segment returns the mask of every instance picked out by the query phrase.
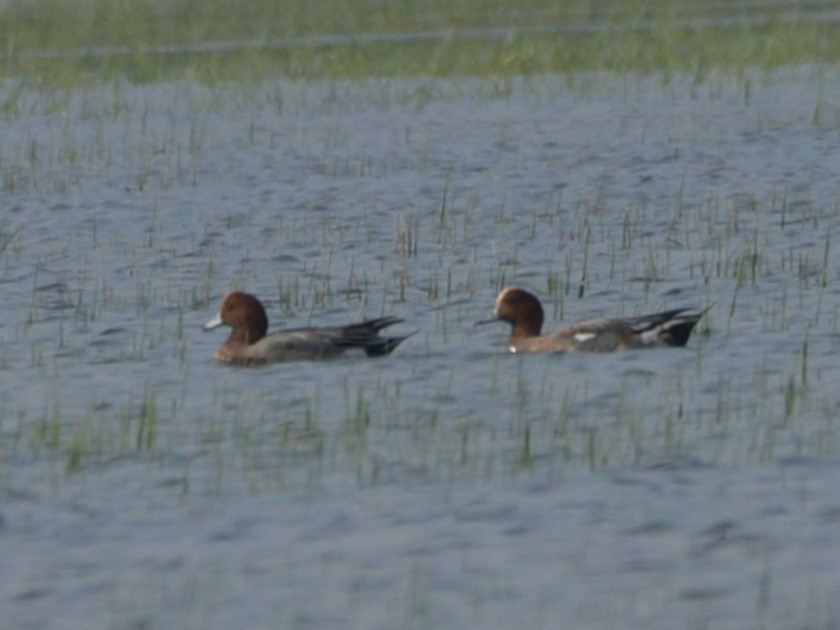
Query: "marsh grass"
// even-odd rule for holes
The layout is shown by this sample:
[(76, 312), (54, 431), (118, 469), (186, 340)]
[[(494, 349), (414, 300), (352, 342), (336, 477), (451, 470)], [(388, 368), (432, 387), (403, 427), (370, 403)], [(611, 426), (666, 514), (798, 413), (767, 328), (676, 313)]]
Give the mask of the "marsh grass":
[[(56, 346), (71, 351), (73, 330), (96, 324), (105, 310), (135, 317), (126, 346), (115, 358), (148, 360), (159, 346), (187, 374), (193, 311), (209, 308), (226, 281), (248, 288), (266, 242), (277, 253), (289, 245), (318, 252), (314, 256), (270, 259), (284, 267), (265, 292), (282, 318), (298, 322), (341, 304), (362, 310), (432, 309), (425, 351), (438, 352), (464, 342), (479, 303), (508, 283), (521, 282), (543, 292), (544, 304), (556, 322), (586, 312), (578, 302), (603, 286), (616, 292), (631, 288), (612, 305), (620, 315), (648, 312), (680, 299), (658, 290), (679, 272), (700, 307), (717, 302), (691, 339), (712, 331), (711, 344), (734, 333), (747, 315), (760, 332), (788, 333), (804, 299), (818, 291), (818, 308), (809, 310), (808, 326), (838, 324), (838, 311), (826, 308), (832, 280), (836, 280), (830, 210), (815, 207), (807, 191), (778, 190), (688, 198), (687, 176), (659, 201), (611, 207), (605, 171), (588, 184), (592, 191), (576, 201), (575, 193), (555, 189), (525, 210), (512, 195), (489, 207), (465, 192), (458, 167), (436, 168), (427, 212), (401, 210), (383, 225), (381, 209), (364, 205), (353, 213), (279, 211), (264, 242), (244, 242), (240, 269), (219, 269), (212, 243), (252, 229), (266, 215), (238, 208), (173, 244), (166, 208), (155, 198), (132, 225), (118, 231), (92, 221), (83, 231), (85, 255), (77, 282), (49, 269), (67, 264), (68, 236), (51, 255), (37, 254), (23, 333), (34, 335), (44, 321), (57, 320)], [(241, 470), (252, 492), (290, 487), (304, 470), (309, 488), (337, 469), (363, 486), (399, 479), (489, 478), (581, 466), (595, 471), (625, 463), (636, 465), (696, 452), (714, 462), (764, 462), (789, 451), (823, 455), (837, 452), (833, 400), (815, 390), (810, 361), (815, 349), (807, 341), (788, 370), (773, 375), (767, 355), (712, 378), (701, 354), (658, 382), (646, 375), (617, 374), (615, 396), (600, 398), (597, 377), (582, 375), (560, 383), (565, 366), (498, 356), (492, 383), (472, 407), (455, 405), (457, 372), (432, 376), (420, 400), (403, 392), (417, 386), (412, 375), (349, 377), (339, 384), (337, 395), (309, 391), (307, 402), (259, 396), (213, 401), (194, 440), (212, 451), (217, 478), (197, 483), (199, 465), (185, 467), (184, 491), (233, 487), (231, 471)], [(121, 157), (137, 175), (130, 188), (146, 193), (202, 184), (200, 162), (215, 140), (213, 124), (201, 118), (216, 107), (234, 109), (240, 101), (209, 90), (176, 90), (161, 112), (150, 109), (122, 82), (112, 83), (101, 100), (84, 90), (68, 100), (69, 90), (12, 91), (6, 101), (10, 121), (34, 113), (60, 118), (55, 135), (25, 137), (3, 147), (11, 194), (48, 187), (71, 191)], [(178, 443), (166, 427), (180, 419), (172, 386), (138, 379), (132, 391), (112, 401), (114, 411), (89, 413), (46, 404), (34, 422), (27, 418), (34, 450), (64, 459), (68, 473), (130, 453), (154, 459), (172, 451)], [(339, 114), (312, 165), (329, 183), (347, 178), (362, 183), (402, 171), (388, 159), (363, 150), (345, 151), (349, 134)], [(0, 232), (0, 262), (7, 265), (32, 255), (25, 228), (4, 228)], [(31, 343), (31, 365), (47, 379), (55, 369), (53, 346), (39, 338)], [(98, 275), (96, 264), (112, 248), (125, 258), (125, 279)], [(245, 143), (275, 150), (277, 138), (259, 136), (258, 113), (243, 125)], [(185, 280), (158, 281), (183, 256), (202, 258)], [(323, 110), (341, 113), (343, 91), (332, 84)], [(365, 102), (387, 110), (402, 98), (387, 90)], [(95, 124), (89, 138), (64, 121), (78, 116)], [(125, 126), (114, 143), (101, 120), (112, 118)], [(421, 356), (413, 370), (425, 362), (419, 336), (406, 351)], [(271, 111), (286, 97), (262, 94)], [(750, 78), (742, 77), (731, 88), (750, 92)], [(530, 259), (535, 250), (551, 250), (551, 260)], [(50, 180), (38, 165), (62, 166)], [(501, 365), (517, 365), (521, 371), (509, 380)], [(188, 121), (180, 135), (171, 120)], [(424, 163), (410, 174), (427, 175)], [(778, 280), (768, 292), (765, 278)], [(774, 240), (783, 229), (784, 247)]]
[[(218, 445), (215, 479), (197, 484), (191, 474), (185, 477), (184, 492), (198, 487), (219, 493), (232, 486), (231, 471), (242, 470), (250, 491), (279, 490), (304, 480), (308, 487), (317, 487), (325, 476), (338, 470), (351, 475), (359, 486), (376, 485), (395, 478), (482, 478), (547, 470), (558, 475), (569, 465), (597, 471), (624, 464), (640, 465), (699, 452), (713, 462), (770, 462), (782, 451), (825, 455), (837, 452), (832, 401), (812, 390), (811, 350), (806, 336), (787, 370), (774, 370), (770, 353), (712, 378), (700, 350), (679, 369), (658, 378), (632, 372), (618, 375), (615, 391), (605, 398), (594, 395), (599, 379), (591, 375), (555, 383), (565, 367), (541, 358), (498, 357), (484, 404), (498, 410), (498, 418), (484, 418), (485, 406), (450, 414), (455, 376), (440, 379), (418, 400), (404, 396), (404, 375), (346, 376), (336, 397), (312, 388), (293, 404), (275, 394), (216, 400), (201, 439)], [(717, 286), (716, 298), (730, 297), (698, 327), (697, 336), (711, 327), (719, 338), (718, 319), (736, 322), (746, 306), (738, 298), (757, 291), (764, 276), (788, 278), (784, 288), (760, 299), (751, 294), (752, 308), (761, 308), (761, 323), (767, 330), (788, 331), (790, 304), (798, 295), (822, 290), (831, 270), (831, 232), (806, 204), (789, 205), (784, 213), (768, 213), (762, 200), (735, 199), (683, 205), (669, 219), (669, 228), (695, 247), (687, 255), (676, 245), (661, 248), (662, 234), (649, 235), (650, 207), (628, 207), (614, 223), (604, 213), (580, 211), (570, 221), (575, 238), (565, 241), (565, 268), (527, 276), (527, 282), (546, 287), (546, 308), (561, 320), (566, 302), (577, 300), (583, 279), (598, 284), (642, 282), (646, 293), (661, 283), (660, 275), (678, 256), (698, 286)], [(177, 408), (161, 402), (159, 383), (147, 380), (118, 407), (119, 436), (105, 422), (113, 413), (79, 415), (65, 412), (54, 396), (48, 400), (32, 434), (35, 447), (64, 458), (66, 472), (79, 472), (90, 462), (106, 462), (125, 452), (159, 456), (173, 450), (173, 438), (160, 425), (177, 419)], [(335, 261), (344, 241), (367, 242), (374, 238), (334, 220), (326, 229), (305, 217), (282, 228), (326, 247), (325, 255), (299, 273), (278, 279), (275, 300), (287, 314), (314, 313), (341, 300), (351, 304), (366, 303), (374, 283), (359, 273), (352, 256), (340, 268)], [(141, 317), (159, 303), (208, 305), (213, 262), (199, 268), (194, 284), (172, 294), (139, 269), (133, 271), (134, 294), (115, 298), (110, 287), (98, 286), (86, 305), (64, 285), (34, 280), (30, 303), (32, 323), (57, 310), (59, 331), (75, 322), (95, 321), (98, 312), (120, 298), (128, 310)], [(478, 291), (485, 295), (518, 278), (517, 247), (452, 268), (448, 256), (435, 257), (426, 300), (434, 308)], [(393, 237), (381, 247), (401, 259), (451, 241), (457, 249), (463, 234), (450, 226), (462, 210), (447, 192), (446, 217), (437, 212), (383, 229)], [(187, 362), (183, 307), (174, 310), (166, 326), (146, 322), (134, 341), (140, 354), (167, 343), (185, 370)], [(767, 234), (779, 221), (792, 226), (804, 221), (820, 237), (771, 248)], [(152, 213), (147, 228), (126, 241), (163, 257), (168, 249), (158, 250), (164, 229)], [(559, 223), (563, 209), (554, 214), (526, 217), (528, 238), (536, 239)], [(440, 337), (447, 340), (458, 317), (450, 308), (437, 310)], [(56, 366), (35, 343), (31, 362), (47, 374)], [(633, 314), (652, 305), (626, 301), (618, 306)], [(504, 231), (516, 218), (499, 214), (497, 228)], [(283, 414), (271, 414), (273, 408), (289, 409)]]
[[(121, 158), (131, 166), (132, 189), (150, 200), (124, 221), (99, 212), (90, 224), (70, 224), (55, 241), (33, 237), (37, 222), (20, 229), (21, 212), (0, 225), (0, 265), (9, 272), (5, 290), (23, 316), (7, 320), (0, 356), (8, 377), (22, 371), (34, 390), (48, 389), (45, 400), (16, 401), (18, 384), (0, 389), (0, 477), (37, 488), (44, 477), (73, 493), (137, 466), (137, 487), (154, 498), (171, 492), (225, 501), (232, 493), (307, 493), (306, 502), (316, 508), (349, 490), (391, 485), (382, 496), (429, 483), (432, 488), (503, 484), (513, 477), (555, 481), (575, 470), (608, 479), (618, 467), (636, 470), (683, 459), (711, 468), (760, 466), (790, 457), (836, 458), (840, 454), (830, 353), (840, 314), (830, 299), (839, 272), (833, 239), (834, 207), (816, 207), (809, 191), (765, 190), (727, 197), (715, 191), (686, 191), (684, 181), (654, 202), (614, 202), (599, 180), (582, 202), (571, 186), (525, 208), (514, 192), (497, 204), (471, 198), (460, 168), (434, 168), (428, 196), (416, 207), (392, 212), (399, 196), (357, 205), (298, 209), (268, 197), (268, 213), (240, 207), (239, 199), (204, 219), (190, 206), (171, 210), (193, 220), (185, 228), (168, 214), (166, 198), (183, 185), (190, 196), (202, 193), (202, 157), (214, 164), (215, 121), (200, 118), (223, 102), (171, 92), (178, 107), (156, 111), (139, 96), (113, 87), (102, 105), (85, 93), (72, 103), (48, 90), (9, 98), (8, 120), (26, 121), (33, 111), (62, 119), (113, 117), (126, 129), (114, 143), (100, 122), (89, 137), (72, 127), (3, 145), (8, 197), (35, 191), (79, 190)], [(199, 347), (199, 328), (229, 283), (266, 295), (274, 327), (341, 313), (392, 311), (424, 331), (385, 361), (311, 366), (272, 366), (243, 375), (212, 364), (210, 343)], [(540, 293), (552, 324), (596, 310), (632, 315), (658, 308), (715, 304), (683, 351), (613, 359), (507, 356), (499, 349), (504, 332), (478, 339), (470, 323), (486, 313), (501, 285), (520, 282)], [(327, 187), (346, 178), (354, 188), (403, 170), (348, 144), (343, 118), (313, 162)], [(427, 575), (412, 575), (399, 615), (425, 626), (437, 618)], [(275, 152), (277, 142), (247, 120), (240, 126), (244, 141)], [(90, 209), (65, 203), (44, 213), (48, 226), (73, 212), (83, 221)], [(185, 121), (193, 120), (181, 136), (160, 119)], [(428, 177), (429, 165), (410, 165), (410, 177)], [(386, 110), (397, 102), (390, 92), (374, 105)], [(86, 405), (78, 397), (89, 388), (101, 388)], [(340, 92), (329, 106), (341, 118)]]
[(6, 42), (3, 75), (27, 77), (29, 81), (73, 85), (101, 77), (125, 76), (138, 83), (180, 77), (212, 83), (230, 80), (254, 82), (279, 73), (294, 77), (514, 75), (578, 71), (637, 71), (692, 72), (699, 83), (718, 68), (740, 68), (828, 60), (840, 57), (840, 24), (820, 18), (820, 5), (775, 3), (736, 5), (667, 0), (596, 3), (591, 0), (575, 0), (559, 4), (545, 0), (531, 0), (510, 5), (481, 0), (381, 3), (370, 0), (341, 1), (281, 0), (250, 4), (246, 10), (232, 0), (139, 0), (75, 2), (64, 0), (43, 0), (27, 3), (8, 3), (0, 12), (0, 40)]

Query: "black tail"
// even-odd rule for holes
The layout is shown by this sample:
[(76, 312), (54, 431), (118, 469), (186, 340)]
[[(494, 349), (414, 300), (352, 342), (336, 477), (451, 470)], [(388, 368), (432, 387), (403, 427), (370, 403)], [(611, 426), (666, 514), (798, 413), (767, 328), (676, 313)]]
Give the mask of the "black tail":
[(380, 331), (390, 326), (403, 322), (403, 319), (395, 316), (387, 316), (373, 319), (343, 327), (341, 333), (341, 339), (336, 342), (338, 346), (348, 348), (363, 348), (369, 357), (384, 356), (390, 353), (402, 342), (414, 335), (417, 331), (404, 336), (396, 337), (382, 337), (378, 335)]
[(699, 313), (682, 315), (682, 311), (675, 312), (671, 318), (662, 323), (657, 336), (665, 343), (672, 346), (680, 347), (684, 347), (687, 343), (694, 327), (702, 317), (711, 307), (708, 307)]

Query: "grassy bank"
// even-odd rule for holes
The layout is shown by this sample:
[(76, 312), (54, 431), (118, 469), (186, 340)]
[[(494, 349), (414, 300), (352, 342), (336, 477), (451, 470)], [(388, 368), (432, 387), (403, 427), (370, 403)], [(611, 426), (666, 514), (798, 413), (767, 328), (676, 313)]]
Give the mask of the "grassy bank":
[(831, 4), (812, 2), (795, 5), (728, 2), (708, 3), (684, 0), (615, 0), (611, 2), (526, 0), (513, 5), (499, 0), (431, 0), (426, 2), (366, 0), (266, 0), (244, 4), (230, 0), (38, 0), (7, 5), (0, 9), (0, 39), (5, 43), (1, 74), (40, 82), (72, 84), (88, 79), (124, 76), (139, 82), (190, 76), (204, 81), (258, 79), (277, 74), (299, 77), (323, 77), (523, 74), (566, 71), (695, 71), (840, 59), (840, 19), (831, 20)]

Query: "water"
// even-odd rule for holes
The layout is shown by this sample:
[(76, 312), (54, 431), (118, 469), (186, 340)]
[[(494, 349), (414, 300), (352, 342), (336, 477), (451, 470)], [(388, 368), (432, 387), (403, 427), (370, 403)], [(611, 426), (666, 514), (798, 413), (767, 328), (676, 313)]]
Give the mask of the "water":
[[(0, 160), (4, 184), (0, 238), (4, 318), (0, 325), (1, 627), (512, 627), (725, 627), (830, 628), (840, 620), (835, 594), (840, 556), (835, 368), (838, 339), (838, 78), (835, 69), (809, 66), (717, 77), (580, 75), (521, 79), (272, 83), (253, 87), (113, 84), (65, 93), (5, 85)], [(250, 290), (265, 300), (273, 328), (395, 314), (420, 333), (385, 360), (348, 360), (237, 370), (216, 365), (210, 357), (224, 336), (200, 331), (232, 285)], [(511, 356), (502, 351), (505, 329), (471, 325), (488, 314), (499, 287), (516, 281), (542, 297), (551, 327), (579, 317), (714, 305), (686, 349), (608, 355)]]

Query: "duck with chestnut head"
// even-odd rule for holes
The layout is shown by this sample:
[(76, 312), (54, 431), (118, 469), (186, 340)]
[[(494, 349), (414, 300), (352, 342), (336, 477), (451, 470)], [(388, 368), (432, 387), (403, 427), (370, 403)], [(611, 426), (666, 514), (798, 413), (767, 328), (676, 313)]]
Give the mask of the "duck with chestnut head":
[(237, 291), (227, 294), (222, 300), (217, 315), (203, 327), (208, 331), (226, 324), (232, 329), (229, 336), (213, 355), (219, 362), (244, 365), (253, 365), (278, 362), (306, 360), (321, 360), (342, 357), (353, 351), (360, 351), (370, 357), (384, 356), (390, 353), (399, 345), (415, 333), (402, 336), (387, 337), (379, 335), (380, 331), (390, 326), (403, 322), (402, 318), (387, 316), (342, 326), (297, 328), (267, 334), (268, 320), (263, 304), (252, 294)]
[(477, 322), (476, 326), (501, 320), (511, 325), (511, 331), (507, 343), (510, 352), (584, 351), (603, 352), (620, 350), (674, 346), (680, 347), (685, 346), (694, 327), (708, 309), (693, 313), (686, 309), (679, 309), (634, 317), (622, 318), (596, 318), (580, 321), (542, 335), (544, 316), (542, 305), (537, 297), (525, 289), (511, 286), (503, 289), (497, 297), (492, 318)]

